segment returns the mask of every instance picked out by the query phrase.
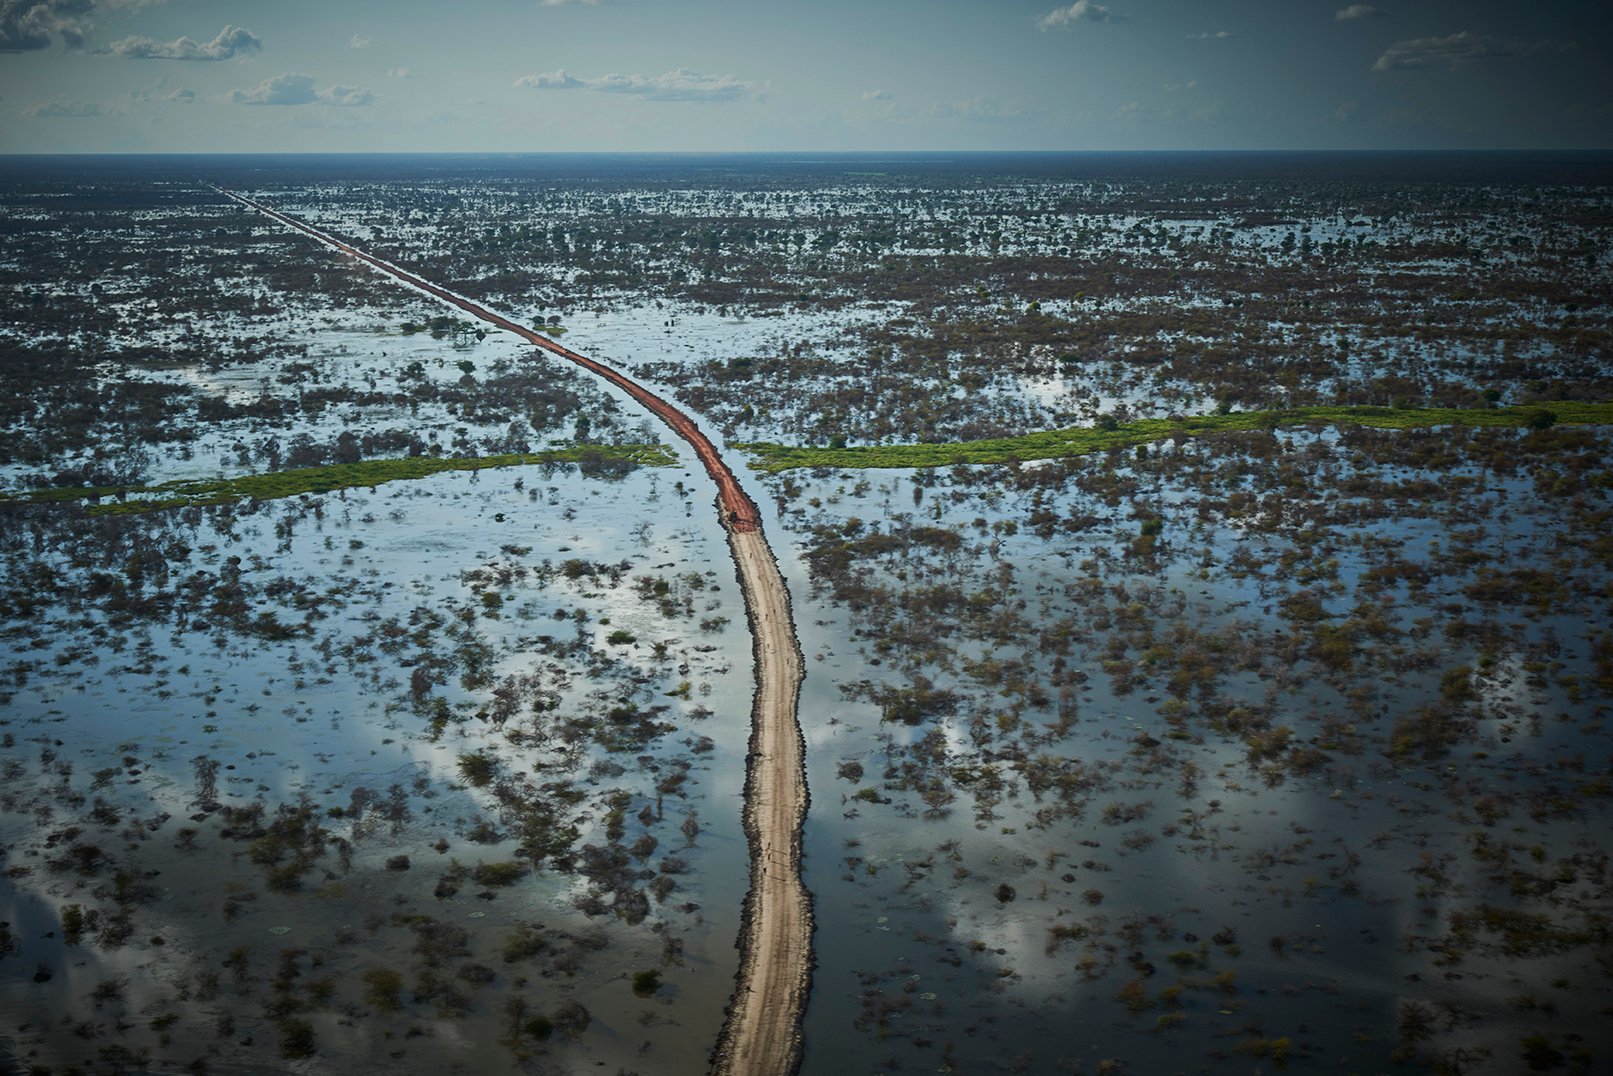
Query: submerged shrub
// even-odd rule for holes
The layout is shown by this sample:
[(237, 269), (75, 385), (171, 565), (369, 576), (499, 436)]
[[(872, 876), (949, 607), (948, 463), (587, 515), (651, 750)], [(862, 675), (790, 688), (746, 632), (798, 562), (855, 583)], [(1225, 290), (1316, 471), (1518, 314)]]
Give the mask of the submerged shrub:
[(632, 991), (636, 997), (645, 998), (653, 996), (659, 989), (661, 979), (660, 972), (652, 969), (636, 972), (632, 978)]
[(471, 874), (477, 883), (484, 886), (499, 887), (511, 885), (520, 880), (527, 872), (526, 865), (516, 860), (490, 864), (478, 864)]
[(366, 1001), (375, 1008), (383, 1012), (396, 1012), (401, 1006), (400, 994), (403, 983), (402, 976), (392, 968), (376, 967), (366, 970), (361, 977)]

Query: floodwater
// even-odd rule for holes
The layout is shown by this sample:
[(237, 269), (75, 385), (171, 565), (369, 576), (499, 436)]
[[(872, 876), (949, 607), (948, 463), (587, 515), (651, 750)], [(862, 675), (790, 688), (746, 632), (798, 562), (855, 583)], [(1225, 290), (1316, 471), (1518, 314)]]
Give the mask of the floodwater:
[[(1444, 1063), (1510, 1073), (1528, 1056), (1597, 1065), (1609, 875), (1606, 852), (1605, 434), (1380, 435), (1386, 448), (1331, 431), (1291, 431), (1020, 468), (755, 474), (723, 447), (758, 506), (790, 587), (807, 671), (801, 703), (811, 797), (805, 869), (818, 927), (803, 1071), (1096, 1072), (1389, 1071)], [(605, 479), (565, 466), (449, 474), (317, 497), (116, 519), (5, 505), (0, 1012), (8, 1015), (7, 1063), (164, 1071), (204, 1057), (211, 1069), (702, 1072), (731, 988), (746, 856), (739, 815), (751, 687), (743, 608), (702, 471), (679, 444), (680, 464)], [(1398, 258), (1396, 245), (1513, 229), (1496, 197), (1448, 237), (1405, 217), (1348, 212), (1245, 225), (1234, 211), (1152, 220), (1127, 199), (1203, 194), (1134, 177), (1042, 175), (1022, 162), (1008, 179), (975, 160), (967, 176), (857, 182), (793, 169), (771, 197), (738, 181), (706, 193), (640, 161), (603, 187), (421, 171), (339, 178), (256, 175), (264, 199), (385, 251), (520, 318), (562, 313), (567, 346), (623, 366), (668, 393), (704, 393), (700, 420), (716, 442), (807, 439), (832, 428), (867, 370), (923, 387), (895, 404), (903, 441), (932, 432), (905, 408), (945, 397), (954, 411), (923, 416), (944, 437), (977, 411), (1010, 428), (1214, 409), (1223, 399), (1173, 357), (1214, 335), (1161, 322), (1095, 359), (1032, 342), (1001, 370), (974, 353), (884, 370), (870, 342), (892, 321), (1011, 330), (1032, 296), (994, 287), (891, 299), (813, 291), (881, 242), (892, 256), (973, 258), (1160, 257), (1223, 232), (1229, 257), (1293, 269), (1285, 240), (1380, 250), (1399, 272), (1454, 273), (1439, 257)], [(174, 387), (233, 409), (209, 423), (188, 395), (152, 421), (193, 428), (184, 441), (137, 440), (147, 481), (265, 471), (296, 443), (380, 430), (472, 455), (500, 442), (670, 441), (628, 401), (506, 341), (400, 332), (438, 310), (212, 205), (157, 212), (78, 220), (45, 197), (12, 193), (18, 216), (136, 252), (114, 274), (5, 264), (13, 348), (41, 355), (62, 338), (29, 295), (116, 313), (70, 340), (106, 356), (94, 378)], [(1477, 392), (1510, 352), (1582, 385), (1588, 367), (1553, 336), (1435, 346), (1371, 325), (1276, 320), (1262, 331), (1298, 352), (1321, 340), (1338, 360), (1310, 390), (1448, 364), (1449, 383)], [(600, 239), (602, 218), (774, 221), (781, 232), (779, 298), (718, 301), (666, 281), (634, 291), (626, 273), (715, 272), (710, 254), (667, 243), (640, 255)], [(131, 432), (119, 414), (98, 414), (76, 442), (43, 404), (7, 419), (7, 437), (57, 436), (53, 466), (90, 466)], [(143, 261), (242, 228), (261, 261), (220, 276), (238, 250), (168, 270), (195, 317), (164, 319)], [(1175, 298), (1048, 296), (1041, 310), (1070, 322), (1158, 318)], [(511, 271), (483, 288), (460, 221), (521, 230)], [(1491, 328), (1520, 333), (1552, 302), (1507, 294)], [(880, 704), (922, 684), (941, 698), (908, 724)], [(835, 579), (834, 543), (878, 532), (901, 541), (856, 548)], [(16, 453), (0, 463), (7, 489), (48, 470)], [(1517, 222), (1547, 248), (1596, 232)], [(773, 373), (788, 355), (813, 374), (786, 386)], [(162, 345), (163, 361), (114, 358), (143, 343)], [(716, 376), (746, 358), (757, 381)], [(1199, 289), (1193, 316), (1226, 309)], [(98, 915), (69, 938), (73, 907)], [(1603, 315), (1577, 300), (1584, 333)]]

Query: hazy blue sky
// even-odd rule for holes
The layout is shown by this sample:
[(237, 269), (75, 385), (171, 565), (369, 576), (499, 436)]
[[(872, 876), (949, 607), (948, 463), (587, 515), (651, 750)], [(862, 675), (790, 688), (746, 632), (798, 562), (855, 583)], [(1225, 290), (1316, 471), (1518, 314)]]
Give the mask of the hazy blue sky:
[(0, 151), (679, 150), (1613, 147), (1613, 0), (1311, 2), (1307, 0), (1082, 0), (1056, 5), (1046, 0), (473, 0), (451, 4), (392, 0), (0, 0)]

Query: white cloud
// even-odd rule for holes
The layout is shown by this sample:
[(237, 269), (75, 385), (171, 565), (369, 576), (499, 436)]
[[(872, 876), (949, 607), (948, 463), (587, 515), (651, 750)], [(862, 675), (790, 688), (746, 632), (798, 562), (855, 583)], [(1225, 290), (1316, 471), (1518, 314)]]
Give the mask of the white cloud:
[(880, 89), (866, 91), (861, 94), (861, 100), (872, 102), (879, 101), (889, 101), (893, 99), (893, 95), (887, 91)]
[(591, 88), (604, 92), (621, 93), (654, 100), (675, 101), (730, 101), (759, 95), (759, 87), (730, 75), (705, 76), (686, 68), (680, 68), (658, 76), (624, 75), (610, 74), (591, 81)]
[(315, 81), (311, 76), (295, 73), (284, 73), (265, 80), (249, 90), (235, 90), (229, 97), (236, 104), (297, 106), (319, 103), (337, 106), (360, 106), (372, 104), (375, 96), (368, 90), (336, 84), (322, 90), (316, 88)]
[(339, 84), (335, 84), (319, 92), (317, 96), (323, 102), (339, 106), (363, 106), (374, 103), (374, 94), (369, 90)]
[(1195, 89), (1198, 85), (1198, 80), (1189, 80), (1184, 83), (1166, 83), (1161, 88), (1168, 92), (1176, 92), (1187, 89)]
[(1232, 32), (1225, 30), (1214, 31), (1216, 32), (1205, 31), (1195, 34), (1188, 34), (1187, 38), (1191, 40), (1204, 40), (1227, 39), (1231, 38), (1235, 36)]
[(130, 98), (136, 102), (149, 102), (192, 103), (196, 98), (196, 92), (187, 88), (177, 88), (170, 90), (167, 85), (166, 77), (160, 78), (152, 87), (130, 90)]
[(244, 91), (240, 90), (233, 91), (229, 98), (235, 103), (257, 105), (299, 105), (313, 103), (317, 98), (314, 78), (310, 76), (292, 73), (284, 73), (265, 80), (252, 89)]
[(1371, 5), (1360, 3), (1353, 3), (1345, 7), (1337, 10), (1334, 17), (1336, 21), (1350, 21), (1375, 17), (1385, 14), (1378, 9)]
[(348, 44), (351, 49), (367, 49), (372, 43), (372, 38), (356, 33), (350, 37)]
[(392, 78), (403, 80), (413, 78), (411, 69), (407, 67), (396, 67), (388, 70), (387, 75)]
[(554, 72), (529, 75), (519, 78), (512, 84), (516, 87), (538, 89), (573, 89), (582, 88), (587, 85), (584, 81), (571, 76), (562, 69)]
[(1076, 0), (1067, 7), (1056, 9), (1039, 18), (1038, 25), (1044, 30), (1068, 25), (1081, 21), (1107, 23), (1126, 21), (1128, 17), (1092, 0)]
[(564, 6), (572, 4), (578, 4), (593, 5), (597, 4), (600, 0), (539, 0), (539, 6), (550, 7)]
[(47, 49), (59, 36), (70, 49), (82, 47), (84, 33), (91, 27), (89, 17), (94, 6), (91, 0), (0, 0), (0, 54)]
[(1444, 37), (1432, 37), (1404, 40), (1391, 44), (1372, 66), (1373, 71), (1416, 70), (1440, 65), (1455, 69), (1481, 60), (1518, 58), (1557, 48), (1569, 48), (1573, 45), (1557, 46), (1549, 41), (1532, 42), (1482, 35), (1463, 31)]
[(211, 42), (200, 43), (184, 35), (168, 43), (147, 37), (133, 36), (114, 42), (104, 49), (98, 50), (100, 54), (117, 56), (122, 58), (163, 59), (186, 61), (221, 61), (256, 52), (262, 49), (262, 41), (249, 30), (236, 26), (225, 26)]
[(679, 68), (657, 76), (613, 74), (581, 80), (562, 71), (524, 76), (514, 82), (515, 87), (549, 90), (587, 89), (592, 91), (636, 96), (646, 100), (673, 101), (722, 102), (761, 97), (763, 88), (730, 75), (707, 76), (686, 68)]
[(98, 117), (106, 114), (98, 103), (73, 100), (58, 100), (33, 106), (23, 111), (24, 116), (32, 118), (85, 118)]

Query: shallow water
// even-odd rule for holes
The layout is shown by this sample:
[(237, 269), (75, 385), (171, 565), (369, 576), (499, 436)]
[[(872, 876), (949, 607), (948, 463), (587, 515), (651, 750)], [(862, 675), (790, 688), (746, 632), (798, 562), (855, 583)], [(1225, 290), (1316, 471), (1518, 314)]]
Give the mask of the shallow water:
[[(1275, 453), (1323, 453), (1330, 469), (1250, 470), (1197, 490), (1194, 473), (1238, 454), (1186, 445), (1182, 475), (1126, 464), (1029, 485), (1008, 469), (977, 483), (900, 471), (759, 478), (724, 450), (758, 505), (791, 588), (808, 671), (802, 706), (812, 800), (805, 865), (819, 924), (804, 1071), (1050, 1071), (1120, 1059), (1134, 1072), (1243, 1071), (1275, 1064), (1281, 1040), (1294, 1068), (1392, 1069), (1408, 1000), (1436, 1007), (1438, 1048), (1488, 1046), (1492, 1071), (1508, 1071), (1523, 1036), (1542, 1030), (1566, 1053), (1606, 997), (1584, 948), (1503, 960), (1485, 932), (1447, 964), (1438, 948), (1476, 907), (1545, 908), (1508, 887), (1549, 886), (1557, 925), (1606, 912), (1604, 698), (1591, 651), (1605, 566), (1587, 551), (1607, 495), (1594, 462), (1566, 492), (1534, 477), (1359, 459), (1328, 431), (1277, 434)], [(5, 703), (2, 917), (20, 950), (0, 964), (0, 1011), (24, 1014), (10, 1048), (65, 1065), (117, 1043), (248, 1072), (275, 1058), (288, 997), (319, 1039), (309, 1071), (398, 1064), (469, 1072), (510, 1067), (508, 999), (551, 1015), (572, 998), (594, 1017), (581, 1035), (516, 1036), (532, 1070), (701, 1072), (731, 986), (745, 853), (738, 816), (751, 687), (743, 612), (702, 474), (685, 452), (682, 466), (601, 483), (564, 468), (452, 474), (304, 501), (180, 513), (151, 529), (177, 581), (241, 555), (256, 606), (313, 633), (285, 641), (237, 633), (198, 600), (184, 629), (171, 615), (117, 623), (100, 587), (128, 564), (69, 532), (17, 523), (7, 569), (53, 564), (70, 587), (40, 614), (7, 613)], [(1359, 190), (1246, 162), (1188, 181), (1145, 161), (896, 162), (896, 175), (860, 180), (842, 162), (740, 163), (724, 182), (667, 178), (677, 162), (594, 165), (437, 161), (350, 175), (328, 160), (218, 176), (522, 317), (562, 313), (567, 346), (622, 364), (665, 390), (706, 392), (699, 420), (715, 440), (859, 438), (859, 411), (831, 397), (905, 379), (923, 391), (885, 394), (899, 440), (950, 436), (967, 419), (1016, 428), (1088, 422), (1103, 413), (1199, 413), (1236, 399), (1184, 357), (1224, 360), (1247, 342), (1263, 405), (1379, 378), (1524, 397), (1519, 377), (1585, 381), (1601, 361), (1567, 334), (1600, 340), (1607, 311), (1579, 291), (1601, 271), (1552, 253), (1601, 242), (1603, 197), (1551, 187), (1521, 220), (1505, 189), (1346, 169)], [(220, 260), (180, 264), (167, 279), (197, 316), (165, 320), (141, 260), (198, 254), (166, 230), (232, 225), (216, 206), (151, 209), (122, 186), (129, 214), (12, 190), (6, 215), (131, 251), (115, 272), (0, 261), (13, 313), (36, 292), (87, 315), (62, 338), (89, 355), (152, 345), (166, 356), (98, 361), (97, 384), (170, 383), (237, 404), (324, 388), (396, 390), (411, 362), (438, 388), (531, 360), (498, 335), (466, 348), (398, 330), (430, 308), (256, 223)], [(463, 778), (460, 755), (494, 753), (508, 775), (579, 791), (577, 845), (604, 845), (618, 788), (624, 849), (646, 832), (660, 841), (640, 867), (677, 883), (640, 924), (577, 907), (593, 890), (579, 871), (543, 870), (508, 888), (432, 893), (451, 863), (508, 862), (517, 846), (493, 792)], [(263, 470), (265, 442), (399, 427), (463, 452), (503, 435), (515, 414), (473, 415), (454, 403), (334, 405), (198, 425), (194, 442), (145, 445), (150, 479)], [(221, 837), (218, 811), (198, 823), (197, 757), (219, 760), (218, 798), (274, 808), (306, 795), (353, 852), (348, 870), (331, 843), (292, 895), (269, 889), (252, 841)], [(890, 594), (856, 610), (816, 589), (803, 557), (813, 523), (937, 526), (965, 535), (956, 555), (910, 550), (869, 576)], [(1381, 667), (1342, 687), (1306, 657), (1279, 656), (1302, 574), (1332, 621), (1365, 595), (1400, 634), (1362, 646)], [(1218, 727), (1233, 704), (1295, 729), (1295, 745), (1322, 744), (1342, 714), (1365, 730), (1310, 774), (1251, 761), (1255, 735)], [(582, 402), (525, 437), (569, 441), (580, 413), (609, 441), (664, 439), (623, 395), (544, 368)], [(1463, 688), (1466, 667), (1471, 729), (1435, 758), (1392, 758), (1383, 742), (1405, 714)], [(1361, 478), (1402, 481), (1396, 512), (1302, 537), (1310, 495)], [(927, 584), (961, 587), (1003, 618), (1001, 635), (958, 620), (915, 640), (891, 603)], [(1486, 568), (1544, 567), (1571, 584), (1555, 609), (1472, 598), (1468, 544)], [(462, 1017), (442, 991), (389, 1017), (364, 998), (361, 975), (383, 963), (418, 977), (433, 960), (469, 999)], [(931, 366), (868, 363), (879, 331), (898, 318), (917, 334), (976, 322), (988, 331)], [(859, 682), (901, 687), (920, 671), (968, 702), (913, 726), (884, 721)], [(1172, 629), (1224, 643), (1213, 692), (1169, 711)], [(1050, 343), (993, 351), (1034, 301), (1075, 333), (1114, 328), (1075, 363)], [(419, 608), (436, 654), (452, 661), (428, 693), (451, 707), (439, 740), (409, 690)], [(64, 907), (133, 911), (122, 947), (62, 943)], [(716, 384), (706, 363), (769, 362), (804, 344), (813, 376)], [(536, 674), (554, 711), (491, 718), (501, 677)], [(1363, 587), (1388, 550), (1439, 570), (1426, 591), (1391, 582), (1384, 602)], [(627, 699), (677, 727), (622, 751), (609, 712)], [(540, 922), (559, 942), (543, 957), (506, 966), (500, 952), (518, 920)], [(1072, 817), (1024, 774), (1039, 753), (1081, 782)], [(1309, 269), (1375, 284), (1364, 300), (1287, 292)], [(467, 929), (466, 955), (428, 958), (416, 915)], [(901, 276), (907, 256), (979, 266), (927, 291)], [(349, 813), (354, 790), (396, 788), (407, 820)], [(85, 463), (129, 434), (113, 414), (58, 462)], [(1485, 496), (1430, 498), (1412, 480), (1479, 476)], [(44, 347), (57, 327), (24, 319), (2, 327), (9, 346)], [(1086, 674), (1062, 719), (1053, 681), (1059, 657)], [(666, 614), (634, 585), (659, 576), (693, 612)], [(630, 565), (621, 577), (536, 570), (578, 558)], [(1132, 551), (1141, 519), (1165, 519), (1157, 563)], [(611, 226), (667, 228), (653, 245), (612, 245)], [(653, 967), (665, 977), (653, 1000), (633, 997), (627, 977)], [(223, 961), (239, 945), (250, 950), (249, 1000)], [(1096, 521), (1036, 536), (1038, 510)], [(93, 841), (108, 857), (81, 875), (64, 856)], [(1104, 668), (1115, 644), (1138, 675), (1130, 691)], [(1331, 248), (1317, 262), (1283, 248), (1290, 231)], [(478, 645), (487, 647), (489, 684), (459, 681)], [(1483, 263), (1453, 260), (1442, 244), (1482, 240)], [(160, 871), (131, 899), (116, 870)], [(40, 411), (6, 428), (16, 438), (57, 421)], [(493, 969), (492, 985), (454, 978), (464, 962)], [(1463, 297), (1477, 265), (1499, 291)], [(1479, 854), (1510, 843), (1510, 876)], [(40, 467), (0, 463), (8, 489)], [(1044, 644), (1036, 633), (1067, 618), (1073, 635)], [(1581, 328), (1563, 325), (1566, 287)]]

